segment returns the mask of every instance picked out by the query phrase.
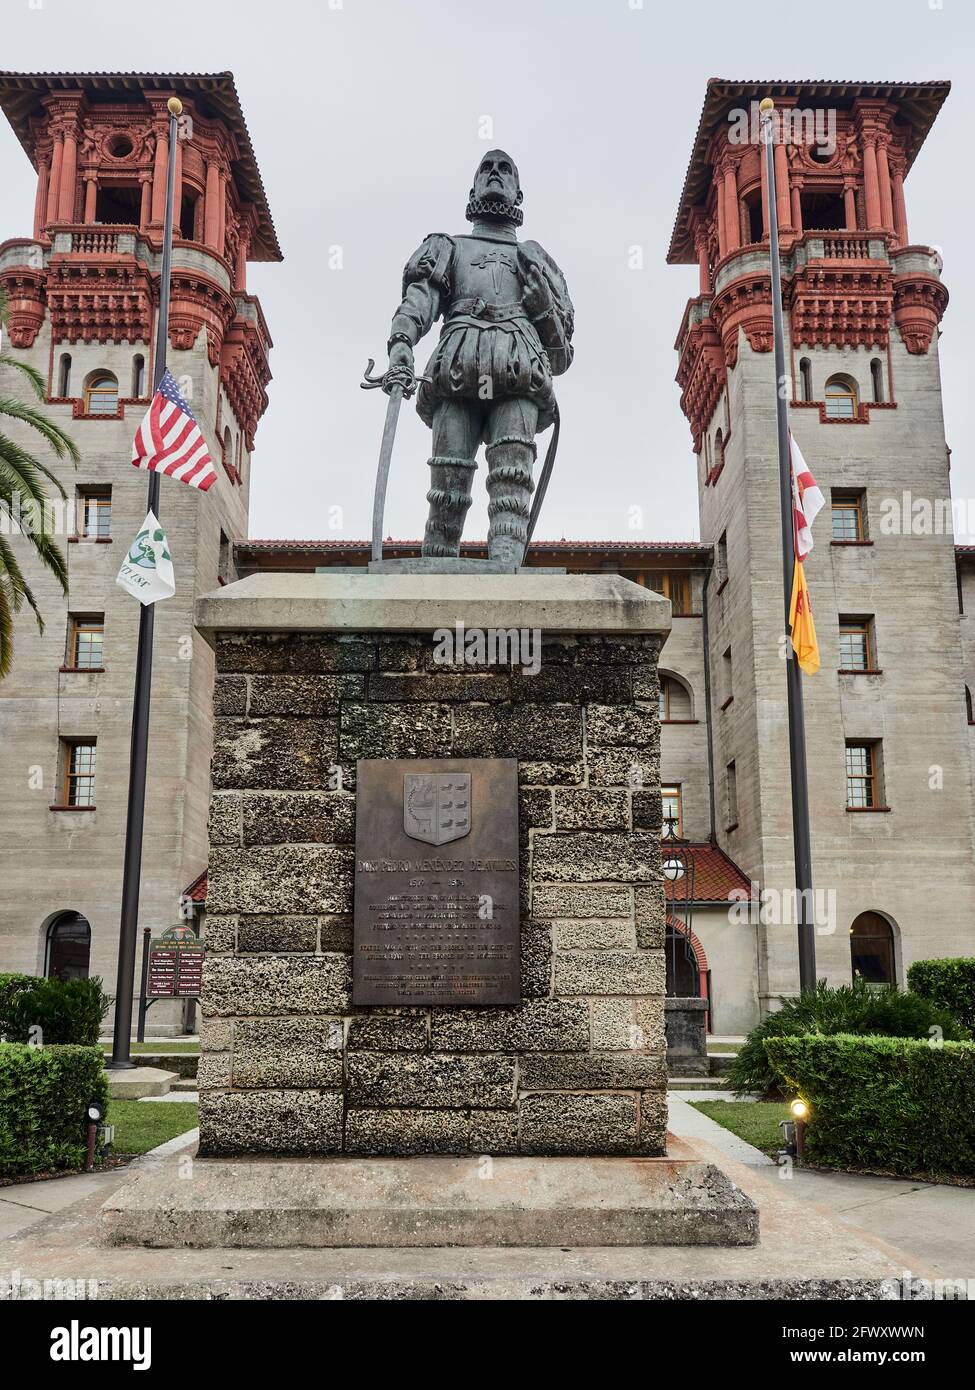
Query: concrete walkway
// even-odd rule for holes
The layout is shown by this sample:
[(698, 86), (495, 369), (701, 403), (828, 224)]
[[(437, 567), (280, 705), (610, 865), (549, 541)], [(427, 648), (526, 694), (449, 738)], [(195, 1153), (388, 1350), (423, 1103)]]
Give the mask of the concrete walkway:
[[(917, 1268), (934, 1264), (947, 1278), (975, 1279), (975, 1189), (903, 1179), (805, 1169), (779, 1168), (769, 1157), (694, 1108), (681, 1096), (672, 1092), (668, 1094), (670, 1132), (688, 1139), (705, 1141), (721, 1153), (757, 1171), (766, 1181), (787, 1187), (793, 1197), (839, 1216), (844, 1222), (885, 1241), (911, 1257)], [(694, 1095), (695, 1100), (713, 1097)]]
[(41, 1180), (27, 1181), (0, 1187), (0, 1241), (20, 1235), (49, 1216), (66, 1210), (85, 1200), (101, 1195), (106, 1197), (118, 1186), (120, 1179), (128, 1169), (140, 1167), (169, 1158), (185, 1149), (192, 1149), (198, 1138), (198, 1129), (192, 1129), (139, 1157), (124, 1168), (114, 1168), (92, 1173), (83, 1173)]

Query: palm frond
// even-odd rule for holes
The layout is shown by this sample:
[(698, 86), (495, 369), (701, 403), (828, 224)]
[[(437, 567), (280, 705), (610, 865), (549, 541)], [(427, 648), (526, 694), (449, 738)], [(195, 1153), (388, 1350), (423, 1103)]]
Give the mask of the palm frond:
[(5, 488), (18, 491), (26, 491), (37, 500), (46, 499), (45, 482), (54, 487), (63, 499), (67, 499), (67, 492), (60, 480), (47, 465), (6, 436), (0, 434), (0, 496)]
[(47, 393), (45, 379), (38, 369), (31, 364), (14, 357), (7, 353), (0, 353), (0, 365), (12, 367), (21, 373), (30, 383), (32, 389), (39, 400), (45, 401)]
[(59, 458), (67, 454), (77, 465), (81, 457), (79, 449), (70, 436), (57, 425), (45, 417), (43, 413), (33, 407), (12, 399), (0, 399), (0, 415), (21, 420), (42, 435)]
[(0, 573), (0, 680), (8, 674), (12, 663), (13, 651), (13, 612), (7, 587)]

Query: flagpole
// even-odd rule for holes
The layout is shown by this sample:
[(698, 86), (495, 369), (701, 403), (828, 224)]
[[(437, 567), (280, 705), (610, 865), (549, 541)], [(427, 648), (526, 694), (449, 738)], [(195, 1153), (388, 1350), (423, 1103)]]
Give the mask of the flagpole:
[[(795, 565), (795, 532), (792, 473), (786, 382), (780, 253), (775, 186), (773, 119), (774, 101), (766, 97), (760, 104), (762, 141), (764, 145), (770, 254), (777, 431), (783, 563), (785, 633), (789, 634), (791, 599)], [(803, 695), (800, 668), (789, 640), (785, 647), (787, 678), (789, 743), (795, 875), (797, 905), (799, 974), (800, 992), (805, 993), (816, 988), (815, 932), (812, 911), (812, 866)]]
[[(141, 604), (131, 731), (129, 775), (112, 1056), (107, 1066), (112, 1070), (135, 1067), (130, 1054), (144, 824), (155, 603)], [(177, 124), (183, 105), (175, 96), (168, 101), (169, 139), (163, 243), (154, 367), (153, 394), (158, 387), (166, 368), (170, 300)], [(152, 468), (148, 475), (148, 510), (158, 518), (160, 499), (160, 475)]]

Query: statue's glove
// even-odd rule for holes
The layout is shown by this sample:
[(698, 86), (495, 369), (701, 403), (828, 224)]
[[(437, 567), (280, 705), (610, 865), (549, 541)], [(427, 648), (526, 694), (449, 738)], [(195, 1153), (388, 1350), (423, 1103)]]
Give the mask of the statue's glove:
[(554, 298), (548, 280), (536, 263), (532, 262), (527, 267), (523, 284), (522, 299), (528, 314), (534, 319), (540, 318), (550, 312), (554, 304)]
[(388, 368), (383, 378), (383, 389), (388, 395), (394, 386), (402, 386), (405, 397), (412, 394), (415, 381), (415, 371), (412, 345), (403, 338), (390, 339)]

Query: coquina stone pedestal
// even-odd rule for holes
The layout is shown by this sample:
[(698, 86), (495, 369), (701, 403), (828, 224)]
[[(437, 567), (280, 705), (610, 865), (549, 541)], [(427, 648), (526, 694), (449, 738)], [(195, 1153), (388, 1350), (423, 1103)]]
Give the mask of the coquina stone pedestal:
[[(201, 599), (197, 624), (215, 645), (217, 664), (210, 857), (199, 1076), (202, 1155), (660, 1155), (665, 1151), (664, 902), (660, 863), (658, 653), (671, 624), (667, 600), (618, 576), (256, 575)], [(356, 768), (358, 759), (483, 758), (517, 758), (521, 897), (521, 1004), (508, 1008), (354, 1008), (351, 1001)], [(466, 633), (517, 629), (521, 645), (516, 663), (445, 664), (442, 634), (462, 622)], [(525, 640), (541, 642), (539, 668), (533, 672)]]

